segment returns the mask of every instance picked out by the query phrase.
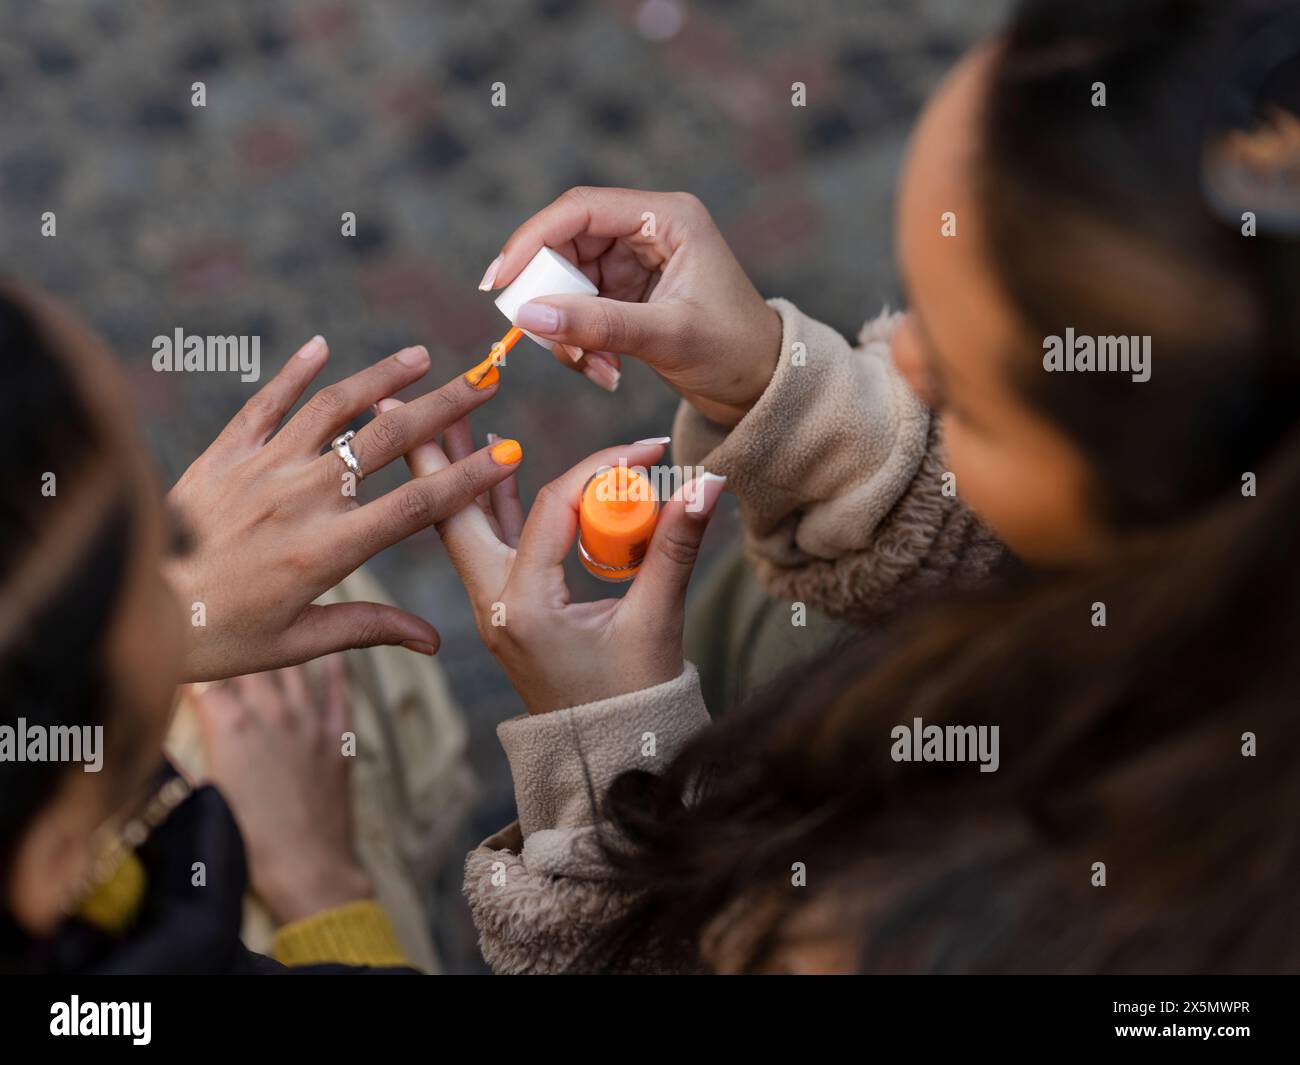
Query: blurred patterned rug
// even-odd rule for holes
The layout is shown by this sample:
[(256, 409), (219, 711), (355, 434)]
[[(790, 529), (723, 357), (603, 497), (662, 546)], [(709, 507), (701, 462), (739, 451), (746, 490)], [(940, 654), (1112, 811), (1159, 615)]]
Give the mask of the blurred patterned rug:
[[(893, 186), (908, 125), (945, 69), (1006, 11), (1005, 0), (642, 0), (431, 3), (426, 0), (170, 3), (159, 0), (4, 0), (0, 66), (0, 222), (7, 272), (46, 286), (73, 304), (108, 338), (132, 377), (142, 419), (169, 484), (201, 451), (254, 387), (231, 375), (156, 374), (150, 367), (152, 337), (175, 332), (260, 335), (264, 376), (313, 333), (324, 333), (334, 353), (324, 379), (334, 380), (409, 343), (426, 343), (434, 358), (429, 382), (441, 383), (480, 359), (503, 323), (476, 281), (509, 232), (573, 183), (693, 191), (707, 203), (763, 294), (786, 296), (847, 334), (897, 294), (891, 264)], [(523, 441), (525, 495), (600, 446), (668, 432), (675, 401), (643, 367), (626, 365), (620, 392), (610, 397), (526, 343), (498, 397), (474, 426)], [(401, 603), (431, 619), (443, 633), (442, 661), (472, 723), (472, 756), (485, 793), (465, 836), (466, 848), (513, 818), (513, 791), (492, 729), (520, 705), (477, 639), (462, 590), (432, 533), (389, 550), (373, 566)], [(450, 971), (482, 971), (454, 860), (443, 875), (436, 935)], [(723, 512), (709, 536), (714, 549), (738, 531), (733, 513)], [(806, 84), (807, 107), (791, 106), (791, 84)], [(367, 481), (368, 492), (397, 483), (393, 471)], [(43, 213), (55, 212), (57, 236), (41, 236)], [(356, 236), (341, 235), (342, 213), (355, 212)], [(191, 106), (193, 83), (204, 82), (206, 107)], [(506, 85), (506, 107), (490, 104), (495, 82)]]

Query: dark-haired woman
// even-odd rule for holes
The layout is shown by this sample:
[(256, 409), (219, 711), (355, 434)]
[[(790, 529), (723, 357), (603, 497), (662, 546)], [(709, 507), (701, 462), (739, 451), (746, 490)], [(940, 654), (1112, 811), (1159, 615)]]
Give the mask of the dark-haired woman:
[[(356, 475), (374, 472), (400, 454), (399, 443), (438, 432), (495, 395), (495, 386), (477, 389), (461, 378), (358, 430), (345, 448), (329, 446), (376, 400), (423, 377), (431, 362), (424, 348), (409, 348), (325, 389), (289, 415), (329, 359), (323, 338), (312, 339), (255, 395), (175, 487), (166, 506), (133, 418), (122, 375), (100, 343), (64, 309), (39, 294), (6, 287), (0, 294), (1, 421), (9, 440), (0, 475), (0, 817), (0, 971), (251, 972), (280, 969), (279, 962), (246, 950), (240, 939), (241, 904), (249, 880), (282, 924), (278, 961), (297, 966), (405, 967), (407, 960), (350, 847), (343, 703), (336, 680), (315, 693), (296, 670), (240, 680), (204, 695), (213, 772), (229, 792), (235, 816), (216, 787), (192, 787), (166, 766), (161, 750), (179, 683), (239, 677), (288, 667), (347, 648), (393, 645), (432, 655), (438, 636), (429, 623), (386, 603), (314, 602), (377, 551), (465, 505), (513, 471), (482, 450), (443, 475), (411, 480), (363, 506), (355, 496)], [(273, 751), (273, 771), (255, 773)]]
[[(1078, 5), (1026, 0), (1003, 35), (966, 58), (933, 99), (917, 129), (900, 186), (897, 250), (911, 310), (869, 323), (856, 349), (785, 302), (760, 300), (697, 200), (628, 190), (575, 189), (525, 224), (505, 246), (494, 282), (506, 285), (542, 243), (567, 251), (602, 288), (602, 299), (550, 298), (523, 310), (518, 324), (573, 347), (640, 356), (684, 397), (675, 432), (676, 460), (722, 474), (739, 500), (750, 558), (790, 624), (792, 601), (870, 626), (873, 634), (801, 669), (711, 726), (681, 642), (684, 588), (719, 480), (699, 481), (694, 506), (668, 505), (643, 570), (623, 600), (572, 604), (561, 573), (586, 475), (603, 462), (657, 463), (664, 443), (649, 441), (597, 455), (542, 492), (526, 522), (505, 490), (488, 517), (470, 507), (443, 528), (491, 645), (531, 712), (499, 729), (515, 777), (520, 821), (470, 854), (465, 882), (487, 959), (501, 972), (581, 968), (795, 971), (1276, 971), (1300, 969), (1300, 566), (1300, 325), (1294, 288), (1300, 281), (1300, 27), (1293, 3), (1150, 0)], [(945, 600), (886, 626), (884, 615), (940, 593)], [(987, 528), (1026, 565), (1012, 576)], [(410, 456), (417, 471), (441, 460), (427, 447)]]

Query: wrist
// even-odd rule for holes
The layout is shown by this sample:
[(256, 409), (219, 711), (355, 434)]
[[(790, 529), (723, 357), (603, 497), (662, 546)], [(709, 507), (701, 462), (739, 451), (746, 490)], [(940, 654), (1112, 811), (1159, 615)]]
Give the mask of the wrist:
[(730, 430), (740, 423), (768, 389), (780, 361), (784, 325), (779, 312), (765, 303), (761, 303), (756, 323), (744, 336), (744, 350), (739, 353), (738, 360), (746, 369), (740, 380), (724, 397), (710, 398), (698, 394), (686, 396), (688, 400), (705, 418)]
[(364, 870), (355, 862), (304, 862), (258, 879), (256, 890), (278, 922), (287, 924), (345, 904), (373, 897), (373, 885)]
[(581, 679), (560, 687), (550, 684), (516, 685), (516, 691), (531, 691), (531, 697), (524, 697), (525, 708), (530, 717), (622, 697), (675, 680), (685, 670), (685, 660), (679, 649), (675, 655), (655, 656), (620, 669), (610, 669), (599, 675), (584, 675)]
[(755, 333), (755, 348), (754, 369), (749, 392), (744, 408), (747, 414), (767, 390), (776, 372), (780, 359), (785, 324), (776, 309), (764, 302), (763, 313), (760, 317), (761, 327)]

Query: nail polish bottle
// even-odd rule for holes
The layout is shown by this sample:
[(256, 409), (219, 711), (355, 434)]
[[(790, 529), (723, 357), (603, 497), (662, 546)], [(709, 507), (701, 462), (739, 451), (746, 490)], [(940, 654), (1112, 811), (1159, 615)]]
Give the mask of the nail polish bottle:
[(656, 524), (660, 506), (649, 478), (636, 469), (622, 465), (601, 469), (589, 479), (584, 487), (580, 501), (578, 547), (580, 557), (586, 569), (600, 579), (614, 584), (632, 580), (642, 564)]
[[(526, 303), (552, 295), (580, 294), (595, 296), (598, 292), (597, 287), (572, 263), (548, 247), (542, 247), (515, 279), (496, 298), (495, 305), (510, 321), (513, 327), (519, 308)], [(555, 348), (554, 342), (524, 331), (527, 336), (549, 351)]]

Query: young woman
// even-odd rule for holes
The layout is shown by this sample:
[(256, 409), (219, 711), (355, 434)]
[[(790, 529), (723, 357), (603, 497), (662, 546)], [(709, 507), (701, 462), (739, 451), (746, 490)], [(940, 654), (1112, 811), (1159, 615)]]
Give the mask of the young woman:
[[(0, 487), (0, 746), (0, 969), (21, 971), (244, 972), (276, 967), (241, 947), (241, 902), (250, 873), (239, 831), (221, 795), (212, 786), (192, 789), (164, 766), (161, 748), (179, 682), (225, 678), (288, 666), (346, 648), (390, 644), (432, 655), (437, 631), (418, 617), (378, 603), (312, 603), (379, 550), (474, 500), (513, 470), (484, 449), (442, 475), (413, 480), (363, 506), (345, 487), (352, 470), (328, 444), (376, 400), (423, 377), (430, 365), (424, 348), (409, 348), (319, 392), (287, 418), (329, 357), (321, 337), (309, 342), (257, 393), (178, 483), (166, 508), (134, 423), (122, 376), (103, 347), (65, 311), (39, 295), (7, 288), (0, 292), (0, 347), (6, 369), (0, 414), (8, 439)], [(278, 953), (287, 961), (401, 965), (386, 918), (368, 899), (371, 888), (351, 852), (341, 732), (348, 712), (335, 677), (324, 692), (311, 693), (303, 677), (292, 669), (278, 677), (249, 677), (203, 696), (214, 772), (226, 787), (251, 848), (251, 882), (279, 920), (297, 926)], [(367, 423), (349, 443), (363, 474), (387, 465), (410, 442), (433, 434), (496, 394), (459, 378), (396, 412)], [(73, 730), (84, 739), (80, 761), (51, 759), (55, 735), (66, 754)], [(274, 753), (277, 779), (255, 772)]]
[[(1148, 0), (1082, 5), (1026, 0), (1004, 34), (963, 61), (924, 112), (899, 187), (898, 252), (911, 310), (869, 322), (856, 349), (782, 300), (761, 301), (697, 200), (628, 190), (573, 189), (514, 233), (485, 282), (506, 285), (543, 243), (567, 253), (600, 286), (599, 299), (553, 298), (524, 307), (518, 324), (577, 349), (642, 357), (685, 398), (675, 429), (676, 460), (722, 474), (739, 500), (750, 558), (772, 594), (875, 627), (876, 635), (834, 652), (708, 728), (695, 670), (681, 655), (683, 589), (719, 482), (700, 485), (702, 507), (668, 506), (644, 568), (623, 600), (572, 604), (559, 565), (572, 546), (581, 484), (603, 462), (656, 463), (662, 441), (598, 454), (543, 491), (525, 524), (507, 484), (442, 527), (491, 646), (530, 711), (499, 730), (514, 773), (520, 821), (469, 854), (465, 884), (488, 960), (501, 972), (567, 969), (1182, 971), (1294, 970), (1300, 963), (1300, 671), (1297, 667), (1300, 517), (1300, 121), (1300, 22), (1281, 0)], [(913, 725), (999, 730), (998, 758), (930, 761), (901, 743)], [(1124, 369), (1044, 358), (1069, 338), (1093, 338), (1095, 352), (1132, 338)], [(461, 432), (408, 456), (417, 473), (467, 452)], [(883, 628), (885, 615), (956, 584), (984, 585)], [(1013, 576), (988, 530), (1027, 565)]]

